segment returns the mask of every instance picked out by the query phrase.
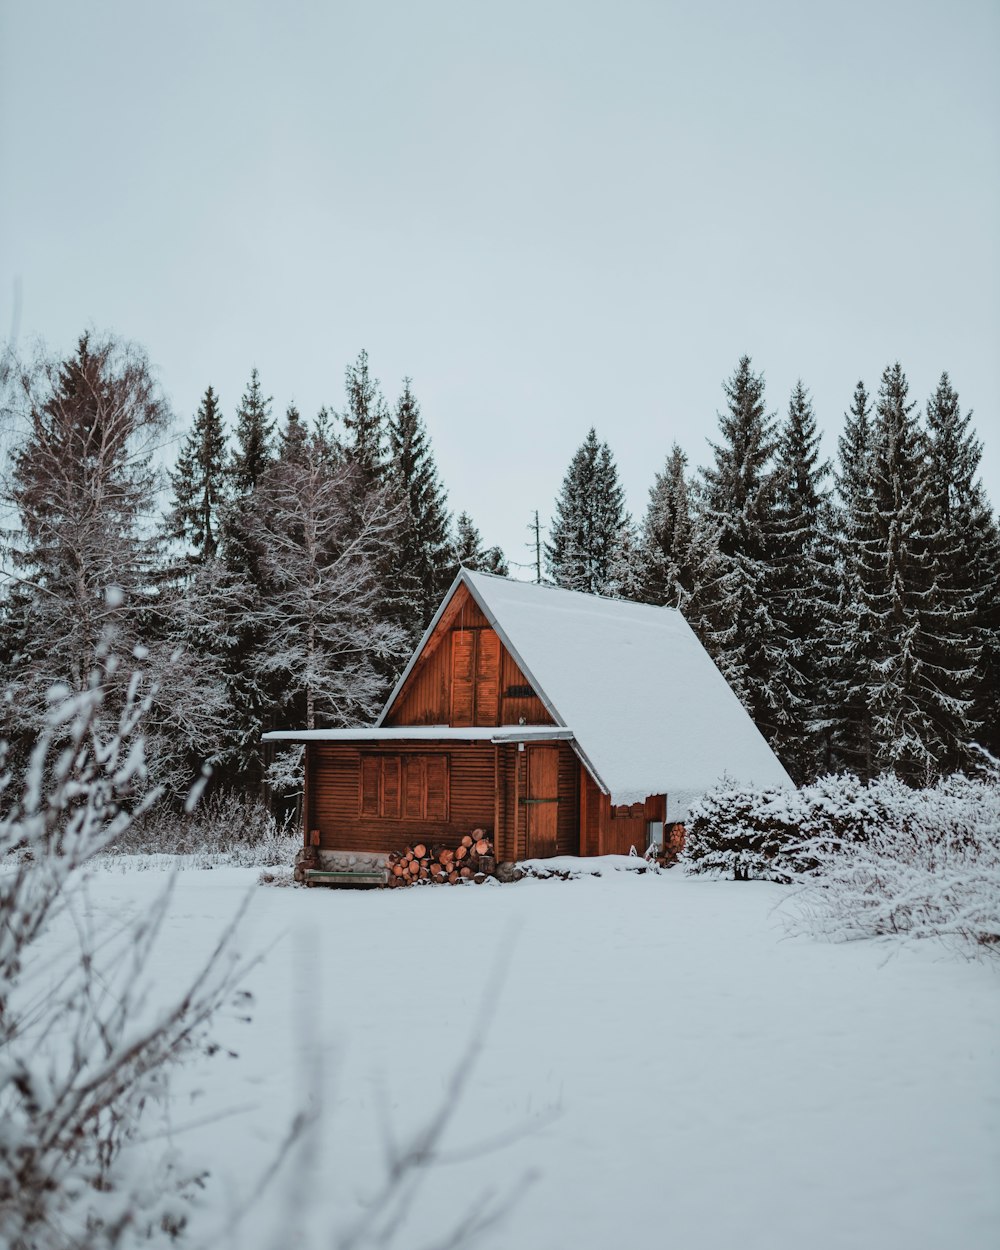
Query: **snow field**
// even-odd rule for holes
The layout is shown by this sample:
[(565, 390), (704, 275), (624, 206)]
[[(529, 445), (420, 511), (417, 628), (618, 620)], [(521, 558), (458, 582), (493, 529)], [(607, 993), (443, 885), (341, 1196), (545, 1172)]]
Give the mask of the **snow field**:
[[(241, 936), (244, 949), (265, 952), (246, 980), (256, 999), (251, 1025), (225, 1016), (215, 1033), (240, 1056), (200, 1061), (179, 1073), (172, 1112), (177, 1147), (202, 1155), (213, 1174), (190, 1231), (207, 1236), (242, 1209), (305, 1097), (322, 1099), (320, 1140), (308, 1148), (308, 1199), (293, 1218), (307, 1246), (333, 1245), (331, 1233), (355, 1216), (380, 1179), (384, 1121), (403, 1139), (437, 1108), (487, 1004), (481, 1051), (443, 1145), (449, 1157), (429, 1173), (398, 1245), (420, 1247), (486, 1188), (508, 1195), (505, 1221), (479, 1244), (535, 1250), (677, 1245), (708, 1250), (995, 1247), (1000, 1231), (1000, 963), (959, 959), (934, 943), (829, 945), (786, 935), (776, 907), (788, 894), (779, 886), (628, 873), (491, 888), (365, 892), (254, 888), (257, 870), (218, 868), (178, 874), (167, 923), (151, 965), (157, 996), (182, 983), (248, 890), (254, 891)], [(89, 887), (90, 907), (111, 921), (148, 906), (164, 875), (98, 870)], [(282, 1190), (275, 1186), (231, 1239), (240, 1246), (295, 1245)]]

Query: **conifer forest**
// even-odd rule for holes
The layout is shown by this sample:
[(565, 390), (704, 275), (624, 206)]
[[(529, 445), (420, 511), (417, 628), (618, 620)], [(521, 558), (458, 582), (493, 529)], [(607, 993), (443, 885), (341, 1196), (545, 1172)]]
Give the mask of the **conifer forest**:
[[(110, 637), (118, 654), (139, 654), (154, 697), (147, 730), (157, 780), (178, 802), (204, 767), (212, 790), (282, 785), (282, 763), (263, 759), (260, 736), (267, 729), (365, 724), (374, 717), (460, 565), (507, 576), (508, 562), (465, 512), (453, 518), (414, 384), (405, 378), (397, 398), (386, 397), (364, 351), (347, 367), (341, 404), (310, 415), (277, 406), (254, 368), (237, 403), (227, 408), (209, 384), (185, 435), (168, 443), (174, 422), (140, 346), (84, 334), (71, 354), (8, 363), (5, 403), (14, 441), (2, 489), (8, 506), (0, 642), (6, 740), (25, 751), (39, 730), (53, 686), (81, 690)], [(779, 407), (754, 363), (744, 356), (722, 386), (717, 438), (706, 448), (666, 447), (642, 517), (628, 513), (612, 447), (590, 428), (568, 465), (532, 575), (566, 588), (665, 605), (682, 611), (796, 782), (846, 770), (865, 780), (886, 772), (917, 786), (974, 766), (981, 750), (1000, 751), (1000, 531), (978, 476), (981, 450), (971, 418), (947, 372), (921, 404), (897, 362), (847, 395), (834, 463), (823, 458), (816, 414), (803, 381)]]

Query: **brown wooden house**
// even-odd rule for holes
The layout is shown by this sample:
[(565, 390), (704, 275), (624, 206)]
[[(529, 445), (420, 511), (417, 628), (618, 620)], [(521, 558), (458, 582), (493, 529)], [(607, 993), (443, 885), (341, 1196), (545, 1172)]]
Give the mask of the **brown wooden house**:
[(317, 830), (321, 861), (336, 865), (343, 855), (374, 858), (421, 840), (454, 844), (476, 827), (491, 834), (499, 862), (562, 855), (625, 854), (659, 840), (665, 822), (683, 820), (688, 802), (725, 774), (736, 781), (790, 785), (784, 770), (678, 611), (520, 582), (462, 569), (372, 728), (271, 732), (264, 740), (306, 743), (304, 826), (307, 838)]

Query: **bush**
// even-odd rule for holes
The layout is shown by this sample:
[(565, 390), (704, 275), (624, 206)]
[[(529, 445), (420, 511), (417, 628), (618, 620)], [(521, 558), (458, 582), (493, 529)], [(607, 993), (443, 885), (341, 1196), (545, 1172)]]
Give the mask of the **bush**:
[(117, 837), (107, 850), (108, 856), (164, 856), (183, 857), (189, 865), (200, 867), (225, 864), (252, 867), (291, 865), (302, 840), (291, 831), (291, 817), (280, 825), (258, 795), (242, 791), (230, 790), (215, 793), (201, 803), (191, 814), (168, 810), (162, 805), (152, 810)]
[(790, 848), (801, 839), (800, 830), (802, 815), (797, 792), (785, 789), (759, 790), (741, 787), (723, 786), (705, 795), (689, 812), (684, 847), (680, 860), (688, 872), (730, 875), (734, 880), (762, 879), (788, 882), (795, 878), (798, 863)]
[(1000, 781), (953, 776), (926, 790), (913, 790), (892, 776), (863, 783), (848, 775), (827, 777), (797, 791), (721, 787), (706, 795), (691, 811), (682, 861), (689, 872), (723, 874), (738, 880), (760, 879), (801, 885), (792, 928), (838, 939), (905, 932), (913, 936), (958, 936), (984, 946), (1000, 945)]
[(913, 791), (894, 780), (872, 781), (846, 821), (847, 837), (826, 832), (809, 840), (802, 850), (816, 861), (812, 877), (804, 880), (789, 927), (837, 940), (894, 934), (922, 937), (956, 937), (984, 948), (1000, 948), (1000, 785), (958, 776), (943, 780), (930, 789)]

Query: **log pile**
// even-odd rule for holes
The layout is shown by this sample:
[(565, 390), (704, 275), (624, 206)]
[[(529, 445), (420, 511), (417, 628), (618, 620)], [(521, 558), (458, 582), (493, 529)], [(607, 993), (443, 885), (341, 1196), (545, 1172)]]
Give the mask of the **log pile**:
[(483, 883), (487, 878), (496, 876), (496, 863), (492, 838), (482, 829), (476, 829), (469, 835), (465, 835), (457, 847), (418, 842), (401, 851), (391, 853), (387, 859), (388, 879), (387, 883), (391, 888), (418, 884), (444, 884)]

